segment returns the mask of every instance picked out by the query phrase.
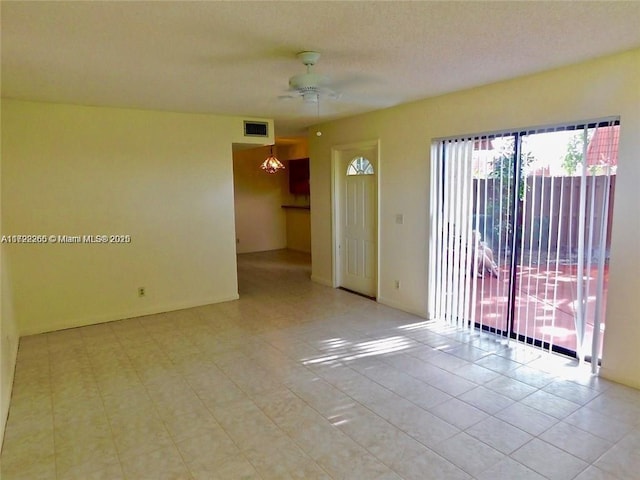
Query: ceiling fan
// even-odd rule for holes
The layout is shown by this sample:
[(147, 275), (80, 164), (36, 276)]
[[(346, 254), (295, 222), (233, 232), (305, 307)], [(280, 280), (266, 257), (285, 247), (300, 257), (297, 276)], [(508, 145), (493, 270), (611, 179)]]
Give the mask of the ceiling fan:
[[(324, 107), (325, 114), (336, 115), (343, 111), (347, 111), (354, 106), (377, 107), (385, 107), (389, 106), (388, 98), (379, 98), (334, 90), (334, 88), (349, 90), (350, 86), (356, 85), (361, 86), (376, 80), (370, 76), (362, 75), (344, 77), (336, 82), (325, 75), (316, 73), (312, 70), (321, 56), (319, 52), (313, 51), (301, 51), (296, 56), (306, 66), (306, 73), (295, 75), (289, 78), (289, 88), (287, 94), (279, 96), (279, 100), (302, 98), (306, 117), (306, 120), (310, 120), (309, 116), (310, 112), (309, 106), (315, 110), (315, 122), (320, 124), (321, 110), (320, 105), (321, 101), (330, 105), (329, 110), (333, 113), (328, 113), (327, 106)], [(321, 131), (317, 131), (315, 135), (322, 136)]]
[(320, 57), (320, 53), (313, 51), (304, 51), (297, 54), (297, 58), (306, 66), (306, 73), (295, 75), (289, 78), (289, 90), (294, 94), (284, 95), (279, 98), (293, 98), (297, 96), (301, 97), (306, 104), (318, 104), (321, 96), (333, 99), (341, 98), (339, 94), (327, 87), (330, 82), (329, 77), (313, 72), (312, 69), (316, 64)]

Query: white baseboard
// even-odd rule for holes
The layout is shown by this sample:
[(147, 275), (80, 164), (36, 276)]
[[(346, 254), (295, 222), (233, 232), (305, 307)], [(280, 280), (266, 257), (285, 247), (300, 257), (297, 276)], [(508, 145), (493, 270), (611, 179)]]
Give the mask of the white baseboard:
[(606, 367), (606, 364), (599, 368), (599, 376), (607, 380), (629, 386), (633, 388), (640, 389), (640, 379), (636, 376), (630, 376), (624, 374), (620, 375), (619, 372), (613, 371)]
[(334, 288), (332, 280), (328, 280), (324, 278), (312, 275), (311, 277), (311, 281), (333, 288)]

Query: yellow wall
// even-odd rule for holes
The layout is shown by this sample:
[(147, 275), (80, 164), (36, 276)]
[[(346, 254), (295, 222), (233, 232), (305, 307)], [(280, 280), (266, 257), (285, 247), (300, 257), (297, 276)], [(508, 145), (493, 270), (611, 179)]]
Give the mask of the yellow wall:
[[(4, 234), (81, 235), (131, 235), (131, 244), (38, 244), (6, 245), (12, 269), (14, 307), (19, 333), (23, 335), (205, 304), (237, 298), (233, 196), (232, 143), (271, 143), (273, 139), (243, 138), (243, 118), (26, 102), (2, 99), (2, 228)], [(146, 288), (146, 297), (138, 297), (138, 287)]]
[[(2, 447), (6, 422), (8, 414), (12, 390), (19, 338), (14, 316), (13, 312), (12, 291), (10, 280), (11, 279), (10, 270), (5, 253), (6, 249), (4, 244), (0, 248), (0, 452)], [(0, 227), (0, 235), (3, 234)]]
[(310, 220), (310, 210), (304, 209), (290, 208), (286, 210), (286, 241), (288, 249), (307, 253), (311, 253)]
[[(1, 451), (4, 438), (5, 427), (8, 415), (12, 391), (19, 339), (18, 331), (13, 310), (13, 299), (10, 268), (7, 259), (5, 243), (0, 248), (0, 451)], [(4, 233), (0, 224), (0, 236)], [(0, 213), (2, 210), (2, 204), (0, 199)]]
[(286, 147), (286, 158), (290, 160), (296, 159), (307, 158), (309, 155), (309, 146), (307, 138), (301, 137), (302, 138), (297, 138), (289, 143)]
[[(234, 152), (233, 159), (235, 215), (235, 223), (237, 242), (237, 253), (244, 253), (282, 249), (286, 247), (286, 216), (281, 206), (283, 202), (283, 193), (288, 187), (286, 169), (269, 175), (259, 167), (270, 153), (270, 147), (261, 147)], [(286, 163), (281, 157), (279, 149), (273, 150), (277, 158)]]
[[(429, 220), (429, 167), (430, 145), (434, 138), (514, 128), (558, 124), (615, 115), (621, 115), (619, 174), (617, 180), (612, 241), (607, 322), (602, 373), (607, 377), (640, 387), (640, 362), (636, 356), (640, 340), (640, 264), (637, 243), (640, 236), (640, 217), (637, 211), (640, 200), (640, 86), (640, 49), (540, 74), (455, 93), (385, 110), (324, 124), (321, 138), (310, 133), (311, 183), (312, 279), (331, 285), (333, 278), (331, 211), (331, 147), (376, 139), (380, 139), (379, 244), (379, 302), (427, 316), (427, 275)], [(404, 223), (400, 225), (394, 223), (395, 214), (404, 214)], [(396, 291), (392, 283), (398, 278), (402, 287)]]

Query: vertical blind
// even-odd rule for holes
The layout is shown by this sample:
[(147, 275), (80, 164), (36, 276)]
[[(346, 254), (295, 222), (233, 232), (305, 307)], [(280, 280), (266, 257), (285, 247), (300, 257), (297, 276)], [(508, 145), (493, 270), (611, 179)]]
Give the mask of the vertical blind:
[[(599, 359), (605, 312), (612, 202), (615, 185), (619, 120), (615, 118), (590, 123), (440, 140), (433, 143), (431, 154), (429, 316), (466, 328), (477, 328), (541, 348), (572, 354), (581, 359)], [(592, 361), (594, 372), (598, 361)]]

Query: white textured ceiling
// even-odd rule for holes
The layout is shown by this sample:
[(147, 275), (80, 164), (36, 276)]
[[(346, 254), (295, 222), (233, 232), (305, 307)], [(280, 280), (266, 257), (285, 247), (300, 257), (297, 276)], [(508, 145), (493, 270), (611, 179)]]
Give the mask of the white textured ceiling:
[(2, 1), (2, 93), (4, 97), (80, 104), (268, 117), (275, 119), (277, 136), (295, 135), (317, 120), (315, 107), (304, 105), (300, 99), (282, 100), (289, 77), (305, 70), (294, 55), (301, 50), (317, 50), (323, 54), (315, 71), (329, 76), (341, 99), (321, 101), (321, 120), (345, 116), (570, 64), (640, 46), (640, 1), (579, 2), (452, 2), (324, 2), (310, 1), (288, 2), (145, 1), (135, 2), (56, 2)]

